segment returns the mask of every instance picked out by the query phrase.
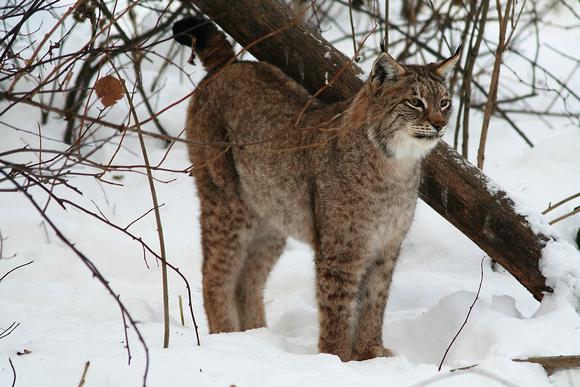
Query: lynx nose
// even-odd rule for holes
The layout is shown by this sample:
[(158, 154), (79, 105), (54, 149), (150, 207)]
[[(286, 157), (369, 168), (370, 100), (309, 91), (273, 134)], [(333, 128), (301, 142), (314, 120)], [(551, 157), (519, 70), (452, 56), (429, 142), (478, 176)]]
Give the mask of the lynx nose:
[(435, 113), (437, 114), (431, 114), (429, 117), (429, 122), (434, 129), (438, 132), (439, 132), (445, 127), (446, 123), (444, 117), (439, 113)]
[(438, 132), (440, 132), (445, 126), (444, 122), (431, 122), (432, 127)]

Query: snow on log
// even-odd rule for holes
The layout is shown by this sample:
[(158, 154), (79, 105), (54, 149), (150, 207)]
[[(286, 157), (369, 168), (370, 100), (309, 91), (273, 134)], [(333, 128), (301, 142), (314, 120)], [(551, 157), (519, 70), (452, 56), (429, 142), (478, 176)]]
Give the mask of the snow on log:
[[(420, 197), (508, 271), (539, 300), (543, 298), (543, 292), (550, 291), (539, 268), (542, 251), (552, 236), (534, 232), (526, 218), (514, 212), (514, 203), (504, 191), (492, 188), (488, 178), (477, 168), (464, 160), (461, 156), (446, 144), (440, 143), (426, 160), (420, 190)], [(311, 28), (307, 26), (286, 6), (274, 0), (192, 0), (200, 9), (257, 58), (275, 65), (306, 88), (324, 102), (331, 103), (352, 97), (362, 85), (362, 71), (346, 57)], [(330, 85), (326, 85), (327, 80), (333, 80)]]

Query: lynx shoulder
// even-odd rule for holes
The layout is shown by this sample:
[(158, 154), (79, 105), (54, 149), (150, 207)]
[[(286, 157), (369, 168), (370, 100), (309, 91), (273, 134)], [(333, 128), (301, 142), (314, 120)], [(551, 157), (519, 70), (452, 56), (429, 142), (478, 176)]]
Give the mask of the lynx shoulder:
[(459, 52), (443, 62), (422, 66), (400, 64), (384, 51), (375, 61), (369, 79), (352, 100), (328, 106), (313, 98), (306, 90), (275, 67), (266, 63), (236, 61), (232, 47), (212, 23), (198, 18), (188, 18), (174, 24), (174, 35), (177, 41), (192, 48), (209, 72), (192, 97), (187, 118), (187, 136), (190, 141), (189, 152), (200, 200), (203, 261), (203, 295), (210, 333), (239, 331), (265, 326), (263, 291), (269, 272), (284, 248), (287, 236), (292, 236), (310, 244), (315, 251), (316, 291), (320, 320), (319, 351), (338, 355), (344, 361), (392, 355), (382, 342), (383, 317), (393, 273), (401, 245), (414, 215), (422, 160), (443, 135), (451, 113), (451, 102), (444, 78), (459, 58)]

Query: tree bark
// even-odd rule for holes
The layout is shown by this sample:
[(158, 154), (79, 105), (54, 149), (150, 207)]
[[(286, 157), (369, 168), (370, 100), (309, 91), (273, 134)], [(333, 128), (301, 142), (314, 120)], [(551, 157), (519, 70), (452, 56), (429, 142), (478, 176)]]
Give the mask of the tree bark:
[[(543, 292), (548, 291), (538, 265), (542, 250), (550, 237), (535, 234), (525, 218), (514, 211), (513, 202), (504, 191), (490, 191), (487, 177), (446, 144), (440, 143), (425, 161), (420, 196), (423, 200), (467, 236), (492, 258), (507, 270), (539, 300), (543, 297)], [(362, 71), (316, 32), (307, 26), (287, 7), (275, 0), (192, 0), (195, 5), (260, 60), (274, 64), (312, 93), (318, 93), (318, 98), (327, 103), (349, 99), (360, 89)], [(336, 80), (328, 87), (324, 85), (336, 75)], [(257, 40), (271, 34), (266, 38), (255, 44)]]

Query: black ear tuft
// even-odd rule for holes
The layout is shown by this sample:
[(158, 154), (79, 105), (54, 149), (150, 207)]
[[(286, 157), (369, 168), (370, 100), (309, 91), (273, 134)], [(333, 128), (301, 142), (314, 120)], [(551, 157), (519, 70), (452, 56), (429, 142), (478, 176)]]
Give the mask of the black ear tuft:
[(172, 29), (174, 39), (179, 43), (186, 46), (191, 47), (195, 39), (196, 44), (195, 49), (199, 51), (202, 49), (213, 26), (209, 20), (199, 17), (188, 17), (174, 23)]
[(386, 42), (387, 44), (387, 34), (385, 31), (385, 34), (382, 39), (381, 38), (380, 45), (381, 53), (387, 53), (387, 47), (388, 49)]
[(438, 63), (433, 64), (434, 72), (439, 76), (444, 79), (450, 74), (451, 70), (457, 63), (461, 57), (462, 50), (462, 46), (461, 44), (452, 56)]

